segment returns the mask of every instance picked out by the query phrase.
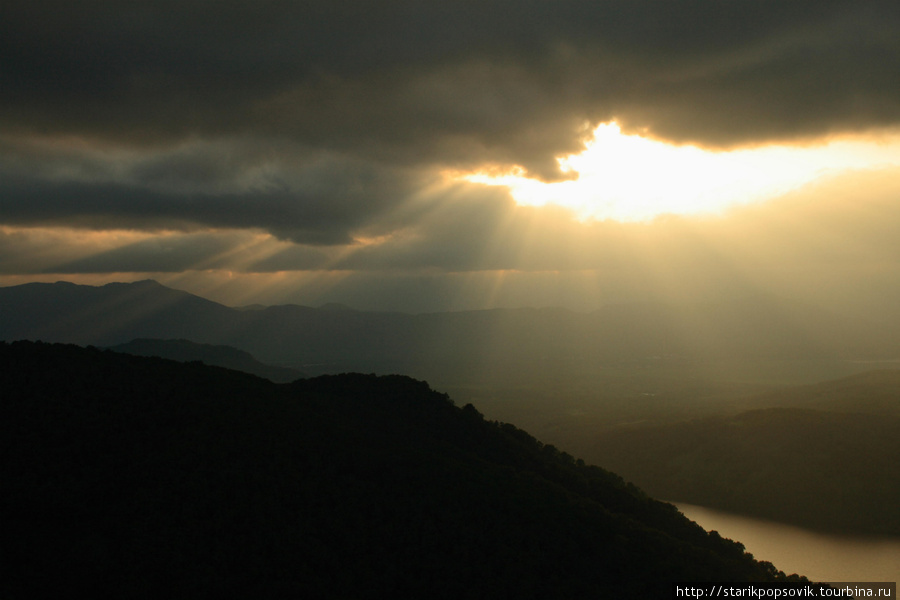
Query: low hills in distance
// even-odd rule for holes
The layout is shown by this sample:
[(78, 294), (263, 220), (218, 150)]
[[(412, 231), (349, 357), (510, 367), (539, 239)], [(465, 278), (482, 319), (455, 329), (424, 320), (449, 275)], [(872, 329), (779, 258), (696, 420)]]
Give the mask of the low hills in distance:
[(667, 423), (621, 425), (594, 432), (594, 442), (582, 455), (623, 475), (657, 497), (760, 517), (830, 532), (900, 536), (900, 395), (900, 370), (880, 370), (811, 385), (782, 388), (744, 401), (756, 409)]
[(295, 369), (270, 365), (258, 361), (250, 353), (225, 345), (200, 344), (186, 340), (165, 340), (141, 338), (122, 344), (109, 347), (113, 351), (142, 356), (165, 358), (182, 362), (200, 361), (208, 365), (226, 368), (252, 374), (279, 383), (284, 383), (305, 377), (304, 373)]
[(28, 339), (102, 346), (121, 344), (138, 338), (185, 339), (198, 343), (230, 345), (250, 353), (262, 362), (309, 371), (308, 365), (319, 365), (321, 371), (410, 372), (410, 368), (427, 365), (464, 370), (478, 364), (514, 362), (555, 368), (565, 363), (585, 369), (630, 360), (709, 360), (724, 357), (737, 360), (774, 359), (877, 359), (900, 356), (900, 340), (895, 326), (861, 319), (851, 320), (771, 297), (736, 298), (732, 301), (694, 305), (642, 304), (609, 305), (587, 314), (561, 309), (505, 309), (419, 314), (356, 311), (338, 306), (315, 308), (291, 305), (235, 309), (149, 281), (91, 287), (62, 282), (52, 284), (36, 283), (0, 288), (0, 340)]
[(0, 585), (4, 598), (35, 597), (87, 589), (98, 597), (337, 597), (518, 598), (664, 597), (673, 581), (765, 581), (785, 578), (770, 564), (755, 561), (741, 545), (706, 532), (669, 505), (655, 501), (607, 470), (588, 465), (510, 425), (485, 420), (470, 404), (461, 408), (426, 384), (403, 376), (331, 375), (282, 384), (220, 368), (59, 344), (19, 342), (0, 344), (0, 428), (6, 449), (0, 459), (5, 490), (0, 497), (4, 534), (0, 540), (7, 572)]

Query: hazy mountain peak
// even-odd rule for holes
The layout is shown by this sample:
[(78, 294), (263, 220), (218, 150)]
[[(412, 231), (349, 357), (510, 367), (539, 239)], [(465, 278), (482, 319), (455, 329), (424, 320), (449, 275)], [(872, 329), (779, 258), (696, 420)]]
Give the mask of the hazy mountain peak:
[(319, 310), (334, 311), (355, 311), (356, 309), (344, 304), (336, 302), (329, 302), (319, 306)]

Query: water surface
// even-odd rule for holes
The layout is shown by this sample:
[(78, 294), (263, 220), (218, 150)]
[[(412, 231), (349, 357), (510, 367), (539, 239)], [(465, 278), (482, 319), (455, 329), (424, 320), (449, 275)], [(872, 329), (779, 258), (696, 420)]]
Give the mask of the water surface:
[(717, 530), (721, 536), (741, 542), (756, 559), (769, 561), (787, 574), (798, 573), (816, 581), (835, 582), (897, 582), (900, 577), (900, 538), (848, 536), (820, 533), (789, 525), (742, 516), (693, 505), (677, 503), (677, 507), (689, 518), (708, 530)]

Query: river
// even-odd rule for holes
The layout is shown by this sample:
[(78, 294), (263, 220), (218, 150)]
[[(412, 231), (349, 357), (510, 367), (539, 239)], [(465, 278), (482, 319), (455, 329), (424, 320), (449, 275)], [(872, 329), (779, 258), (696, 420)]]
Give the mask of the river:
[(798, 573), (816, 581), (833, 582), (897, 582), (900, 578), (900, 538), (887, 537), (883, 538), (839, 535), (815, 532), (797, 527), (728, 513), (693, 505), (677, 503), (679, 510), (706, 529), (718, 531), (721, 536), (741, 542), (756, 559), (769, 561), (787, 574)]
[(721, 536), (741, 542), (756, 559), (768, 561), (787, 574), (798, 573), (816, 581), (875, 582), (900, 580), (900, 538), (850, 536), (821, 533), (788, 525), (733, 514), (694, 505), (677, 503), (678, 509), (705, 529), (718, 531)]

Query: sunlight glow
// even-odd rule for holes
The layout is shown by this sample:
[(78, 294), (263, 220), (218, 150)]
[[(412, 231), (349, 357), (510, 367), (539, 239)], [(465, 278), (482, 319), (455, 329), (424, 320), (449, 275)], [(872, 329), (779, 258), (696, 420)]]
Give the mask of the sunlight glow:
[(583, 219), (612, 219), (622, 221), (648, 220), (662, 214), (691, 214), (718, 213), (730, 206), (763, 200), (783, 194), (821, 177), (853, 169), (871, 169), (900, 164), (900, 132), (876, 137), (845, 137), (814, 145), (774, 145), (729, 151), (712, 151), (689, 145), (678, 146), (636, 135), (624, 135), (616, 121), (596, 127), (593, 138), (583, 153), (559, 159), (563, 171), (578, 173), (578, 179), (556, 183), (547, 183), (524, 177), (520, 172), (498, 176), (480, 172), (462, 177), (468, 181), (508, 187), (517, 204), (538, 206), (553, 204), (570, 209)]

